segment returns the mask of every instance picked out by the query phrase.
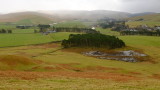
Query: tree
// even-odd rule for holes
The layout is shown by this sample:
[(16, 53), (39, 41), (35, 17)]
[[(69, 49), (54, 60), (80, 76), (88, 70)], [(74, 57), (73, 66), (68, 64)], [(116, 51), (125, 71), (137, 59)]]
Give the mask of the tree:
[(8, 34), (9, 32), (11, 35), (12, 31), (13, 30), (8, 30)]
[(40, 32), (44, 32), (43, 33), (47, 30), (46, 29), (50, 28), (50, 25), (45, 25), (39, 24), (38, 27), (40, 28)]
[(7, 33), (5, 29), (0, 30), (3, 32), (1, 33)]

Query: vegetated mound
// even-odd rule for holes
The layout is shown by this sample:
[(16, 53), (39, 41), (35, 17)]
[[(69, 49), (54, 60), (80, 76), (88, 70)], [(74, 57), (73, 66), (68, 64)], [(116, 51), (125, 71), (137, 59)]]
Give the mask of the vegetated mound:
[(160, 14), (148, 14), (150, 15), (138, 16), (127, 19), (129, 20), (133, 20), (140, 21), (138, 20), (149, 21), (160, 21)]
[(106, 35), (97, 33), (95, 34), (72, 34), (70, 35), (68, 40), (63, 40), (62, 42), (62, 46), (66, 48), (71, 47), (91, 47), (102, 48), (113, 49), (117, 48), (121, 48), (125, 46), (125, 43), (121, 40), (118, 38), (114, 36)]
[(10, 23), (9, 22), (11, 23), (18, 24), (47, 24), (52, 23), (53, 19), (53, 17), (49, 15), (41, 13), (33, 12), (21, 12), (17, 13), (12, 13), (0, 15), (0, 22), (6, 23)]
[(31, 65), (36, 63), (32, 60), (32, 59), (21, 56), (9, 55), (3, 55), (5, 56), (0, 56), (0, 62), (10, 66), (23, 65)]

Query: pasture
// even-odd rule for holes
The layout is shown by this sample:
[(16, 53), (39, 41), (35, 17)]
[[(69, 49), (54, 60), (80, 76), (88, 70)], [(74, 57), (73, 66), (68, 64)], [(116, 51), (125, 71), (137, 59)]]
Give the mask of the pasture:
[[(115, 90), (128, 90), (132, 89), (134, 90), (138, 89), (147, 90), (160, 90), (160, 69), (159, 71), (160, 65), (160, 37), (142, 36), (119, 36), (119, 32), (110, 31), (109, 29), (105, 29), (98, 28), (97, 30), (104, 34), (113, 35), (117, 36), (121, 39), (126, 43), (127, 47), (113, 50), (134, 50), (142, 52), (148, 55), (151, 59), (151, 61), (140, 62), (132, 63), (119, 61), (98, 59), (93, 57), (89, 57), (80, 53), (84, 51), (99, 50), (95, 48), (76, 48), (62, 49), (61, 43), (48, 43), (49, 42), (62, 40), (67, 39), (70, 33), (64, 32), (55, 33), (48, 35), (37, 34), (31, 33), (34, 30), (25, 31), (14, 31), (13, 34), (0, 34), (0, 43), (1, 47), (5, 47), (7, 48), (0, 48), (0, 79), (1, 77), (0, 84), (0, 89), (8, 90), (9, 89), (15, 90), (20, 89), (24, 90), (31, 89), (36, 89), (40, 90), (49, 89), (55, 89), (60, 90), (58, 89), (73, 90), (77, 89), (84, 90)], [(38, 44), (40, 45), (30, 45), (32, 44)], [(8, 47), (9, 46), (17, 46), (15, 47)], [(30, 32), (30, 35), (26, 33)], [(20, 46), (24, 44), (26, 46)], [(47, 44), (40, 44), (41, 43), (45, 43)], [(19, 34), (18, 32), (23, 32)]]
[(11, 31), (14, 33), (10, 34), (0, 34), (0, 47), (5, 47), (20, 46), (27, 45), (38, 44), (47, 43), (49, 42), (60, 41), (64, 39), (67, 39), (68, 37), (71, 33), (67, 32), (63, 32), (53, 33), (48, 35), (44, 35), (40, 33), (34, 33), (34, 29), (19, 29)]

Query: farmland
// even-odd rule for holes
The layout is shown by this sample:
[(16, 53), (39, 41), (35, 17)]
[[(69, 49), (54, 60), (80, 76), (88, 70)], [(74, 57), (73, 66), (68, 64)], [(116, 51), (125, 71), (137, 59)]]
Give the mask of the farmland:
[[(34, 33), (34, 29), (13, 29), (12, 34), (0, 34), (0, 47), (7, 47), (16, 46), (20, 46), (34, 44), (39, 44), (51, 42), (58, 41), (60, 41), (64, 39), (67, 39), (68, 37), (71, 33), (67, 32), (54, 33), (49, 35), (44, 35), (40, 33)], [(3, 26), (3, 28), (7, 29), (8, 28), (10, 27)]]
[[(140, 36), (120, 36), (118, 32), (111, 31), (110, 29), (105, 29), (97, 28), (97, 30), (104, 34), (110, 35), (114, 35), (120, 38), (126, 43), (127, 47), (113, 50), (133, 50), (142, 52), (146, 54), (150, 57), (150, 61), (132, 63), (119, 61), (109, 60), (104, 60), (86, 56), (80, 53), (84, 51), (96, 50), (100, 50), (95, 48), (76, 48), (62, 49), (60, 42), (54, 43), (49, 43), (47, 42), (59, 41), (65, 39), (67, 39), (70, 33), (66, 32), (60, 32), (47, 35), (43, 35), (39, 33), (35, 34), (33, 29), (21, 30), (14, 30), (12, 34), (0, 34), (0, 47), (6, 47), (4, 48), (0, 48), (0, 79), (1, 77), (0, 85), (0, 89), (7, 89), (5, 90), (11, 89), (15, 90), (20, 89), (36, 89), (40, 90), (47, 89), (66, 89), (71, 90), (80, 89), (84, 90), (97, 89), (104, 89), (104, 90), (108, 89), (113, 90), (118, 89), (122, 90), (135, 89), (144, 89), (144, 90), (148, 89), (159, 90), (160, 88), (160, 74), (159, 70), (160, 62), (160, 37)], [(107, 50), (102, 48), (103, 51)]]

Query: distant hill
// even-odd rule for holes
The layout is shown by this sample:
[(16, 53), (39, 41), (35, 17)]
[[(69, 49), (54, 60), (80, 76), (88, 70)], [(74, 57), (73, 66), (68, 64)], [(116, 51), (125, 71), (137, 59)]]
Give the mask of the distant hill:
[(8, 22), (8, 23), (12, 22), (10, 23), (21, 24), (38, 24), (42, 23), (41, 24), (54, 22), (52, 21), (54, 20), (52, 16), (46, 14), (34, 12), (19, 12), (17, 13), (12, 13), (0, 15), (0, 21), (1, 23), (4, 22), (2, 23)]
[(157, 14), (151, 14), (142, 16), (138, 16), (129, 18), (129, 20), (136, 20), (143, 19), (143, 21), (150, 21), (159, 22), (160, 20), (160, 13), (155, 13)]
[(128, 18), (129, 22), (125, 23), (127, 24), (131, 27), (136, 27), (140, 25), (146, 25), (152, 27), (156, 26), (160, 26), (160, 14), (158, 13), (154, 14), (148, 14), (150, 15), (139, 16)]
[(141, 13), (135, 13), (130, 15), (130, 17), (142, 16), (146, 15), (157, 14), (154, 12), (145, 12)]
[(121, 12), (116, 11), (100, 10), (87, 11), (79, 10), (81, 11), (69, 10), (64, 10), (60, 11), (40, 11), (38, 12), (49, 14), (55, 17), (59, 17), (59, 19), (64, 20), (75, 20), (90, 21), (96, 21), (103, 18), (108, 18), (121, 19), (128, 18), (130, 14), (131, 13)]
[[(123, 19), (132, 17), (135, 18), (132, 16), (137, 16), (152, 14), (150, 13), (146, 13), (132, 14), (125, 12), (112, 11), (104, 10), (95, 10), (91, 11), (79, 10), (80, 11), (72, 10), (61, 10), (59, 11), (45, 11), (29, 12), (21, 12), (5, 14), (0, 14), (0, 23), (6, 23), (23, 24), (49, 24), (55, 22), (73, 21), (77, 21), (90, 22), (95, 22), (100, 19), (108, 18), (119, 19)], [(136, 17), (138, 18), (140, 17)]]

